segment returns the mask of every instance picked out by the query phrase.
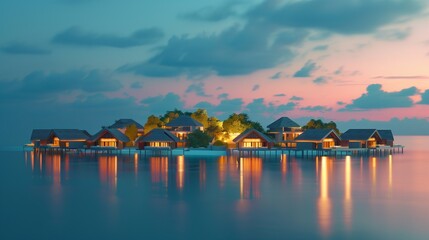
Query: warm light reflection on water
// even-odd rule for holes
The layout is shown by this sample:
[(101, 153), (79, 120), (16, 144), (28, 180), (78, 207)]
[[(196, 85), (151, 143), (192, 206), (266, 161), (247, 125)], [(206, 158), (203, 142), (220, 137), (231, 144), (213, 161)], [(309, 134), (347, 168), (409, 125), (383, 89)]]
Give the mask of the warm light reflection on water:
[(161, 183), (166, 187), (168, 187), (168, 179), (169, 161), (168, 157), (151, 157), (149, 158), (150, 164), (150, 171), (151, 175), (152, 183)]
[(349, 229), (351, 227), (352, 221), (352, 215), (353, 211), (352, 198), (351, 194), (352, 192), (352, 177), (351, 162), (351, 158), (350, 156), (346, 156), (345, 163), (345, 175), (344, 206), (344, 222), (345, 226)]
[(281, 157), (281, 161), (280, 159), (281, 165), (281, 172), (283, 177), (283, 181), (285, 181), (288, 168), (287, 170), (287, 164), (288, 164), (287, 160), (287, 156), (286, 154), (282, 154)]
[(389, 187), (389, 191), (393, 190), (392, 189), (393, 181), (393, 159), (392, 155), (389, 155), (389, 175), (388, 179)]
[(245, 199), (254, 198), (260, 198), (260, 184), (262, 173), (262, 158), (241, 158), (239, 163), (240, 167), (240, 197)]
[(117, 186), (117, 182), (118, 162), (118, 157), (116, 156), (100, 156), (98, 157), (99, 169), (99, 173), (101, 182), (106, 184), (112, 188), (114, 190), (116, 190)]
[(178, 157), (177, 155), (177, 185), (178, 189), (182, 190), (184, 186), (185, 167), (185, 160), (183, 155), (179, 155)]
[(329, 235), (331, 227), (331, 202), (329, 196), (329, 174), (328, 157), (321, 157), (320, 176), (320, 196), (318, 202), (318, 218), (320, 229), (323, 235)]

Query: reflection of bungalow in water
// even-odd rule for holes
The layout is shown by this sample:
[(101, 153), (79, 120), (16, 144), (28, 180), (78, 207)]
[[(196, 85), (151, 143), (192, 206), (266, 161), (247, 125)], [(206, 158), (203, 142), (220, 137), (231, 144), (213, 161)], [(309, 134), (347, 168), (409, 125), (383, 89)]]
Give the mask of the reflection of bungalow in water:
[(296, 147), (295, 138), (300, 135), (303, 131), (301, 127), (295, 122), (289, 118), (287, 117), (281, 117), (269, 125), (267, 126), (269, 135), (274, 137), (276, 143), (278, 143), (283, 147), (293, 148)]
[(50, 147), (73, 148), (83, 148), (86, 144), (86, 142), (90, 137), (89, 133), (83, 130), (75, 129), (35, 129), (32, 134), (31, 139), (35, 147), (46, 146)]
[(384, 145), (388, 146), (393, 147), (394, 143), (394, 138), (393, 134), (391, 130), (377, 130), (380, 135), (382, 141), (381, 142), (382, 145)]
[(92, 147), (103, 147), (110, 148), (123, 149), (126, 143), (130, 141), (128, 137), (123, 133), (116, 129), (104, 128), (101, 130), (88, 140), (88, 145)]
[(248, 129), (242, 133), (235, 138), (234, 137), (233, 141), (238, 149), (249, 148), (249, 149), (262, 148), (266, 148), (270, 149), (274, 144), (274, 142), (271, 138), (255, 129)]
[[(123, 133), (125, 133), (126, 129), (131, 126), (134, 125), (136, 126), (137, 130), (137, 135), (138, 137), (143, 135), (144, 133), (144, 127), (139, 123), (132, 119), (118, 119), (120, 120), (116, 120), (115, 123), (108, 127), (108, 128), (112, 129), (116, 129), (122, 132)], [(134, 140), (133, 138), (132, 140)]]
[(139, 137), (136, 141), (136, 143), (139, 149), (152, 148), (160, 148), (158, 149), (167, 148), (172, 149), (176, 148), (178, 144), (180, 141), (177, 137), (170, 132), (164, 129), (157, 128), (152, 130), (148, 133), (143, 136)]
[(326, 149), (330, 149), (336, 146), (341, 146), (341, 140), (334, 130), (330, 129), (309, 129), (305, 131), (295, 139), (297, 145), (296, 149), (320, 149), (318, 150)]
[(343, 146), (347, 146), (350, 148), (376, 148), (377, 146), (378, 145), (382, 143), (382, 140), (380, 135), (376, 129), (350, 129), (341, 135), (342, 145)]
[(181, 140), (185, 140), (187, 139), (187, 135), (198, 129), (199, 130), (204, 131), (204, 128), (202, 124), (191, 117), (186, 115), (182, 115), (166, 124), (166, 129), (168, 130)]

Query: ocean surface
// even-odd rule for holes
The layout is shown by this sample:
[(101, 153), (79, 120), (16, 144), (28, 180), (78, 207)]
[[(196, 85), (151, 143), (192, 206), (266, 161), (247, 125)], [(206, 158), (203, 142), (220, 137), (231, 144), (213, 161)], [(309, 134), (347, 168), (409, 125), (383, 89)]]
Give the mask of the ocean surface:
[(429, 137), (417, 136), (398, 136), (395, 143), (405, 145), (404, 153), (372, 157), (317, 157), (298, 158), (282, 155), (263, 157), (243, 158), (204, 156), (143, 157), (136, 154), (114, 156), (84, 156), (76, 154), (54, 155), (42, 155), (8, 149), (0, 152), (0, 239), (324, 239), (429, 239)]

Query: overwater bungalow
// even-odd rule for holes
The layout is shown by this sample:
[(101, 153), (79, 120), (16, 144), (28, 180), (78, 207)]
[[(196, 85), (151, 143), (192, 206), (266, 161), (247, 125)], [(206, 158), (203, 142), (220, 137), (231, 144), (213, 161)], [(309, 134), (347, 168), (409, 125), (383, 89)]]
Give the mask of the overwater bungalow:
[(67, 148), (71, 148), (75, 149), (78, 148), (82, 148), (86, 145), (86, 141), (91, 137), (88, 132), (84, 130), (74, 129), (35, 129), (32, 133), (31, 140), (35, 147)]
[(167, 130), (159, 128), (152, 130), (148, 133), (140, 137), (136, 140), (136, 145), (137, 145), (139, 149), (172, 149), (177, 148), (178, 143), (180, 143), (180, 139)]
[(187, 135), (198, 129), (199, 130), (204, 131), (204, 128), (202, 124), (196, 120), (191, 117), (186, 115), (182, 115), (166, 124), (166, 129), (170, 131), (172, 133), (178, 138), (182, 141), (183, 141), (187, 139)]
[(105, 128), (101, 130), (88, 140), (88, 146), (93, 147), (100, 147), (107, 148), (122, 149), (124, 148), (126, 143), (130, 141), (130, 139), (123, 133), (117, 129)]
[(378, 144), (382, 144), (382, 140), (380, 135), (378, 131), (375, 129), (349, 129), (341, 135), (342, 145), (343, 146), (347, 146), (350, 148), (376, 148)]
[(291, 148), (295, 148), (296, 144), (295, 140), (303, 131), (299, 124), (298, 124), (289, 118), (287, 117), (282, 117), (267, 126), (268, 130), (268, 135), (273, 137), (276, 143), (280, 144), (283, 147)]
[(233, 141), (236, 145), (237, 150), (238, 149), (254, 149), (265, 148), (269, 149), (273, 147), (274, 143), (274, 142), (271, 138), (255, 129), (247, 129), (247, 130), (243, 132), (235, 138), (234, 137)]
[(381, 137), (381, 144), (387, 146), (393, 147), (394, 143), (394, 138), (393, 134), (391, 130), (377, 130)]
[(295, 140), (297, 145), (295, 148), (305, 150), (313, 150), (331, 149), (337, 146), (341, 146), (341, 139), (334, 130), (330, 129), (308, 129), (298, 136)]
[[(112, 129), (116, 129), (122, 132), (123, 133), (125, 133), (126, 129), (132, 125), (136, 126), (137, 130), (137, 135), (138, 137), (143, 135), (144, 133), (144, 126), (132, 119), (118, 119), (120, 120), (116, 120), (115, 123), (108, 127), (108, 128)], [(133, 138), (132, 140), (134, 140)]]

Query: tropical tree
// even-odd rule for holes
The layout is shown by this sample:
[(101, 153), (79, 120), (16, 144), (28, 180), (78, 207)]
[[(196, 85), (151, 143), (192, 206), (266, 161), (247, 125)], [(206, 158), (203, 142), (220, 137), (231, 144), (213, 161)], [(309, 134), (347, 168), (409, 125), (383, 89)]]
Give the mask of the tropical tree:
[(166, 124), (184, 114), (181, 110), (175, 109), (172, 111), (168, 111), (162, 116), (160, 118), (161, 121)]
[(187, 145), (190, 147), (207, 147), (209, 144), (212, 138), (206, 133), (201, 131), (201, 130), (198, 129), (193, 132), (189, 134), (188, 133), (187, 141)]
[(148, 117), (147, 121), (144, 126), (144, 132), (145, 134), (149, 132), (153, 129), (162, 127), (164, 124), (160, 119), (160, 118), (153, 115), (152, 115)]
[(325, 123), (320, 119), (314, 120), (316, 119), (311, 119), (306, 125), (301, 128), (306, 129), (332, 129), (338, 134), (340, 134), (340, 132), (335, 122), (331, 121), (327, 123)]
[(190, 115), (191, 117), (201, 123), (204, 127), (204, 129), (208, 128), (209, 124), (208, 120), (209, 118), (207, 111), (204, 109), (197, 109), (195, 112)]
[(127, 127), (124, 134), (131, 140), (127, 143), (126, 144), (127, 147), (131, 147), (134, 146), (134, 141), (135, 141), (137, 137), (138, 129), (136, 125), (134, 124), (132, 124), (128, 126)]

